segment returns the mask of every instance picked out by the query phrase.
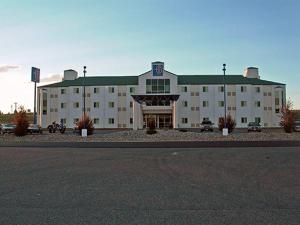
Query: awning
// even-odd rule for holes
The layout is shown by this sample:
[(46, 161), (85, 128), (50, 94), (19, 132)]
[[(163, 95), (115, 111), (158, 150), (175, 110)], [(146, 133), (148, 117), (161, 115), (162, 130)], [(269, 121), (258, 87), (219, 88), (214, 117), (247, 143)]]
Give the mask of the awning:
[(168, 101), (176, 101), (178, 100), (180, 95), (131, 95), (135, 101), (139, 103), (139, 104), (143, 104), (141, 103), (151, 100), (149, 101), (155, 100), (159, 101), (163, 100)]

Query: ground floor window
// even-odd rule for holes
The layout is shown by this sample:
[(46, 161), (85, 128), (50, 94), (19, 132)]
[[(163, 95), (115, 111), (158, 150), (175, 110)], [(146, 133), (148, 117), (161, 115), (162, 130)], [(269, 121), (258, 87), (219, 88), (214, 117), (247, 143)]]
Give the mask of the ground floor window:
[(242, 117), (241, 119), (241, 123), (247, 123), (247, 117)]

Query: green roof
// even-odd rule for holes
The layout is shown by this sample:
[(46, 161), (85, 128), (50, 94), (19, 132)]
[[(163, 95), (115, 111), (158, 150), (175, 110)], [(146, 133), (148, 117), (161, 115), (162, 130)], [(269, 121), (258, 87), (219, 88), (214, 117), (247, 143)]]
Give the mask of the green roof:
[[(138, 85), (138, 76), (100, 76), (102, 77), (96, 76), (89, 76), (85, 78), (85, 86), (97, 86), (130, 85)], [(214, 84), (223, 84), (223, 75), (178, 75), (178, 85), (193, 85)], [(226, 75), (225, 78), (226, 84), (240, 84), (263, 85), (285, 85), (281, 83), (274, 82), (253, 78), (246, 78), (241, 75)], [(83, 76), (74, 80), (68, 80), (39, 87), (58, 87), (79, 86), (83, 86)]]
[[(223, 84), (224, 82), (224, 76), (222, 75), (182, 75), (178, 76), (178, 84), (181, 85), (188, 85), (207, 84)], [(226, 75), (225, 78), (225, 83), (228, 84), (241, 84), (262, 85), (285, 85), (281, 83), (280, 83), (263, 80), (255, 78), (247, 78), (242, 75)]]

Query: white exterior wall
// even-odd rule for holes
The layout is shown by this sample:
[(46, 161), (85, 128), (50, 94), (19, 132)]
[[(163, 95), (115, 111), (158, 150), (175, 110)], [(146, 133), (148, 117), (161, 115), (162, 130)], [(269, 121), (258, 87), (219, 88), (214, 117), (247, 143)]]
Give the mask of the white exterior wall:
[[(153, 77), (152, 72), (150, 71), (138, 77), (139, 86), (130, 85), (110, 86), (86, 86), (86, 94), (90, 94), (90, 97), (86, 97), (86, 106), (87, 112), (92, 119), (96, 118), (99, 119), (99, 124), (95, 124), (95, 128), (118, 128), (143, 129), (143, 109), (140, 104), (134, 101), (131, 95), (146, 95), (146, 79), (170, 79), (170, 94), (180, 96), (178, 101), (172, 103), (170, 108), (173, 115), (173, 124), (174, 128), (197, 128), (203, 120), (203, 118), (209, 118), (217, 128), (219, 119), (224, 116), (224, 108), (218, 105), (218, 101), (224, 101), (224, 93), (219, 91), (219, 87), (224, 84), (204, 85), (177, 85), (177, 76), (164, 70), (163, 76)], [(279, 113), (275, 113), (275, 92), (279, 91), (280, 106), (276, 106), (281, 108), (282, 104), (282, 97), (285, 104), (285, 85), (280, 86), (276, 85), (231, 85), (226, 85), (226, 95), (227, 115), (231, 115), (236, 121), (237, 127), (246, 127), (248, 123), (254, 121), (256, 116), (261, 119), (261, 125), (267, 127), (278, 127), (280, 120)], [(66, 119), (66, 127), (71, 128), (75, 127), (74, 120), (76, 118), (80, 119), (83, 113), (83, 92), (82, 87), (70, 86), (72, 87), (39, 88), (39, 123), (45, 128), (54, 121), (58, 122), (62, 119)], [(42, 92), (47, 92), (47, 115), (42, 114), (43, 103)], [(247, 101), (247, 106), (241, 108), (241, 101)], [(94, 108), (94, 102), (100, 102), (100, 108)], [(247, 117), (247, 123), (240, 122), (242, 117)], [(203, 101), (209, 101), (208, 107), (203, 107)], [(74, 102), (79, 102), (79, 108), (73, 108)], [(241, 86), (246, 86), (246, 92), (241, 93)], [(235, 92), (236, 96), (228, 96), (227, 92)], [(114, 87), (114, 93), (109, 93), (109, 87)], [(74, 94), (74, 88), (79, 88), (79, 94)], [(114, 102), (114, 108), (109, 108), (109, 102)], [(109, 124), (109, 118), (114, 118), (114, 124)], [(260, 101), (260, 107), (255, 106), (255, 101)], [(66, 103), (66, 108), (61, 109), (61, 103)], [(203, 92), (203, 87), (208, 87), (208, 92)], [(135, 89), (135, 93), (130, 93), (130, 87)], [(94, 93), (94, 88), (99, 88), (99, 93)], [(66, 93), (61, 95), (61, 89), (65, 89)], [(188, 119), (188, 123), (182, 123), (184, 118)], [(260, 87), (260, 92), (256, 93), (256, 87)], [(187, 108), (183, 104), (184, 100), (188, 103)], [(200, 110), (192, 110), (192, 106), (196, 109), (198, 106)], [(129, 107), (132, 100), (134, 107)], [(133, 118), (134, 123), (130, 123), (130, 118)], [(181, 90), (186, 86), (187, 92)], [(121, 111), (117, 110), (120, 106)], [(121, 92), (121, 96), (117, 95)], [(126, 92), (126, 96), (122, 95)], [(194, 96), (190, 95), (194, 92)], [(267, 92), (267, 96), (263, 95)]]

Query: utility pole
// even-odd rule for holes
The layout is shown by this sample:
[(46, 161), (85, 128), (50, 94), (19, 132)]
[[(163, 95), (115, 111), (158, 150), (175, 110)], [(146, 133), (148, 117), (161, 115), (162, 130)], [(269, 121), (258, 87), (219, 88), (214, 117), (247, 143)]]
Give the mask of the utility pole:
[(85, 96), (86, 98), (85, 83), (85, 79), (87, 70), (86, 72), (86, 66), (84, 66), (84, 72), (83, 70), (84, 75), (83, 82), (83, 104), (84, 102), (83, 106), (84, 116), (86, 115), (86, 101)]
[(223, 76), (224, 92), (224, 127), (227, 128), (227, 124), (225, 123), (227, 123), (226, 118), (227, 118), (226, 113), (226, 87), (225, 83), (226, 85), (225, 79), (226, 65), (224, 62), (223, 67)]

